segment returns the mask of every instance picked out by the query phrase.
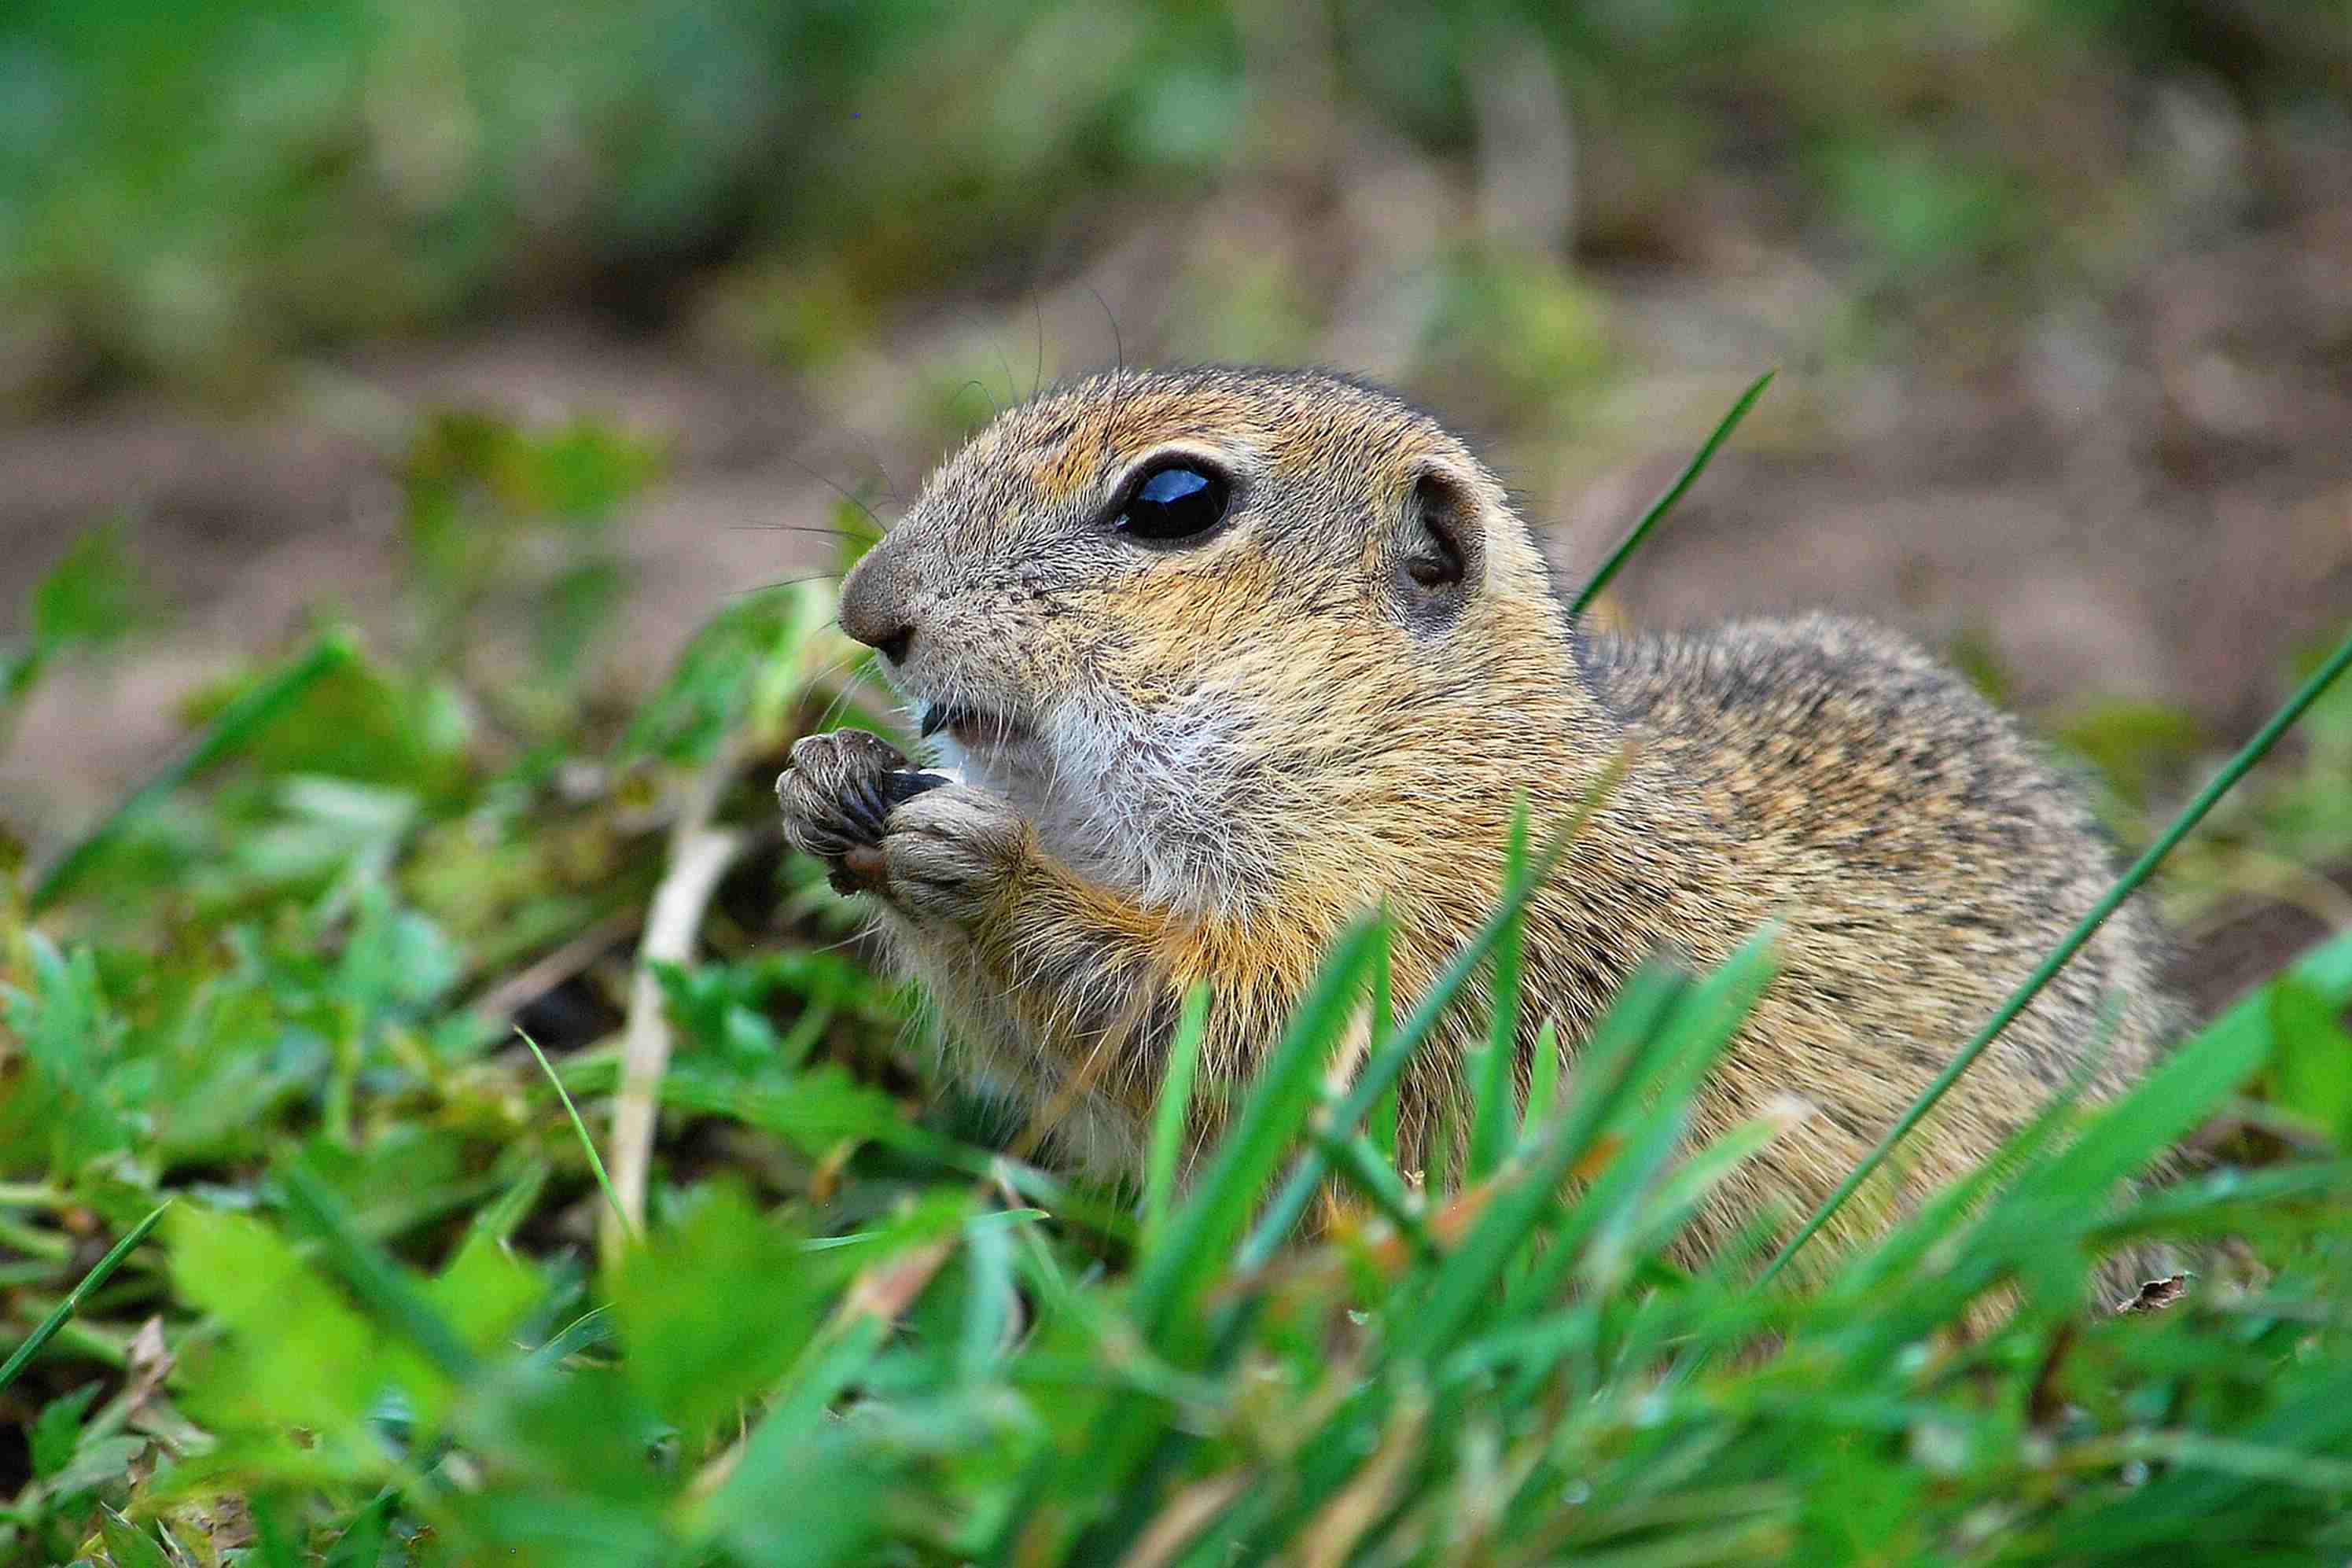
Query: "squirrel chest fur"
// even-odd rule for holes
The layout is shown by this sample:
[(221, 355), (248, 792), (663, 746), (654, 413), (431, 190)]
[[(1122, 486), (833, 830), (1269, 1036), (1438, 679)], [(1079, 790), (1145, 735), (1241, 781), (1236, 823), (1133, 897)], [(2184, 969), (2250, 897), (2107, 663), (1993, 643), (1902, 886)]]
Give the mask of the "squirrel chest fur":
[[(841, 625), (871, 647), (959, 782), (893, 802), (880, 782), (907, 762), (873, 735), (845, 731), (802, 740), (779, 786), (789, 837), (872, 898), (895, 951), (934, 997), (964, 1070), (1052, 1117), (1066, 1155), (1110, 1174), (1132, 1174), (1182, 996), (1199, 980), (1213, 993), (1196, 1132), (1213, 1128), (1350, 919), (1386, 907), (1401, 1005), (1434, 977), (1496, 898), (1518, 798), (1539, 841), (1622, 768), (1528, 910), (1523, 963), (1522, 1052), (1549, 1017), (1570, 1056), (1633, 964), (1663, 951), (1713, 963), (1769, 919), (1780, 922), (1780, 972), (1703, 1091), (1696, 1134), (1706, 1137), (1794, 1099), (1810, 1111), (1720, 1193), (1702, 1242), (1769, 1200), (1809, 1206), (1826, 1194), (2105, 888), (2109, 856), (2084, 805), (2008, 720), (1907, 641), (1824, 616), (1664, 637), (1611, 638), (1570, 620), (1536, 541), (1491, 473), (1442, 426), (1382, 392), (1329, 374), (1209, 369), (1108, 374), (1054, 390), (999, 417), (945, 463), (843, 586)], [(1913, 1138), (1905, 1179), (1922, 1191), (1972, 1168), (2094, 1057), (2093, 1093), (2110, 1092), (2150, 1062), (2165, 1028), (2150, 930), (2127, 908), (2020, 1017)], [(1485, 1021), (1465, 1008), (1433, 1038), (1404, 1086), (1401, 1134), (1423, 1148)]]

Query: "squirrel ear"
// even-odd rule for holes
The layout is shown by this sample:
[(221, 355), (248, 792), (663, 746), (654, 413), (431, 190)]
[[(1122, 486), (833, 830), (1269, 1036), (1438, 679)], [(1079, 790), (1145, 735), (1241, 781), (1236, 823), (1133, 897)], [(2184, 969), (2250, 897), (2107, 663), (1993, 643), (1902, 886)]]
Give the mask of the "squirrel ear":
[(1478, 495), (1466, 479), (1441, 461), (1428, 460), (1414, 470), (1395, 557), (1397, 587), (1407, 604), (1422, 611), (1449, 612), (1464, 599), (1479, 574), (1484, 553), (1484, 525)]

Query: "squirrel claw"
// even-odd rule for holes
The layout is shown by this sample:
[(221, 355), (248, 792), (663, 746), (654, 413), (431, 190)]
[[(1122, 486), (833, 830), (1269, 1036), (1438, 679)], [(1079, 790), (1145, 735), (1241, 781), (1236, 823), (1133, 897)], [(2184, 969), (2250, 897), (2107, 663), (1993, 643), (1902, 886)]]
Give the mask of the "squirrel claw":
[(882, 847), (892, 814), (908, 802), (954, 781), (939, 774), (914, 770), (896, 749), (866, 731), (843, 730), (805, 737), (793, 744), (790, 765), (779, 775), (775, 786), (787, 839), (797, 848), (825, 862), (830, 884), (842, 892), (887, 893), (890, 879)]
[(856, 851), (877, 847), (890, 806), (880, 782), (906, 763), (903, 756), (877, 736), (853, 729), (802, 738), (793, 746), (790, 766), (778, 777), (776, 789), (787, 839), (797, 848), (835, 865)]

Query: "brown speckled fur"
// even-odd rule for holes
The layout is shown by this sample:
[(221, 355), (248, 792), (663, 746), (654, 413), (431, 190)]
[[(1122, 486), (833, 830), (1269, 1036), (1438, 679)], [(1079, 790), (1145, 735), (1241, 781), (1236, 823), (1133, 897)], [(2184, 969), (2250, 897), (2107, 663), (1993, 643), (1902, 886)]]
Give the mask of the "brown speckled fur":
[[(1703, 1095), (1699, 1133), (1718, 1132), (1793, 1095), (1812, 1111), (1729, 1185), (1699, 1230), (1704, 1244), (1765, 1199), (1815, 1204), (2105, 888), (2111, 858), (2082, 802), (2010, 721), (1908, 641), (1825, 616), (1623, 640), (1570, 626), (1535, 541), (1491, 473), (1436, 422), (1381, 391), (1326, 374), (1210, 369), (1109, 374), (1051, 391), (992, 422), (931, 477), (916, 506), (845, 584), (843, 625), (871, 642), (910, 634), (890, 678), (914, 700), (1001, 714), (1018, 733), (941, 746), (969, 780), (898, 805), (863, 865), (895, 947), (939, 1001), (968, 1070), (1031, 1103), (1062, 1105), (1055, 1131), (1074, 1158), (1131, 1174), (1180, 997), (1199, 978), (1215, 992), (1202, 1080), (1222, 1093), (1243, 1082), (1349, 918), (1383, 901), (1394, 919), (1400, 997), (1423, 988), (1496, 898), (1516, 795), (1526, 793), (1538, 837), (1571, 815), (1621, 754), (1632, 761), (1528, 914), (1522, 1050), (1549, 1016), (1572, 1052), (1632, 964), (1664, 948), (1711, 964), (1769, 918), (1783, 921), (1782, 970)], [(2116, 1009), (2094, 1089), (2110, 1093), (2149, 1064), (2167, 1028), (2151, 929), (2127, 908), (1990, 1050), (1898, 1156), (1916, 1192), (1970, 1169), (2067, 1079)], [(1139, 462), (1173, 450), (1215, 464), (1234, 481), (1228, 522), (1193, 548), (1149, 549), (1108, 531), (1105, 507)], [(796, 840), (838, 851), (820, 825), (864, 765), (824, 736), (804, 742), (781, 788)], [(1484, 1024), (1466, 1008), (1446, 1024), (1408, 1080), (1406, 1131), (1420, 1140)], [(1398, 568), (1436, 525), (1462, 550), (1463, 582), (1426, 593)], [(1878, 1223), (1859, 1202), (1842, 1216), (1848, 1236)]]

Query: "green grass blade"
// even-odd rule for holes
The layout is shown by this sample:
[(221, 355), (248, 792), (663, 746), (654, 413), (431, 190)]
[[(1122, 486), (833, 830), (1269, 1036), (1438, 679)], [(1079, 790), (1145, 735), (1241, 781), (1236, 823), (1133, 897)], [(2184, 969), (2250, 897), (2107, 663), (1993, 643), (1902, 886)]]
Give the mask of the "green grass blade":
[(1424, 1191), (1434, 1200), (1456, 1191), (1457, 1152), (1461, 1142), (1460, 1105), (1456, 1098), (1444, 1098), (1436, 1108), (1423, 1160), (1422, 1174)]
[[(1549, 839), (1519, 884), (1507, 887), (1497, 904), (1409, 1015), (1383, 1042), (1376, 1035), (1374, 1047), (1349, 1093), (1332, 1113), (1335, 1126), (1352, 1130), (1393, 1087), (1422, 1041), (1487, 956), (1507, 924), (1517, 916), (1559, 860), (1590, 816), (1622, 775), (1625, 759), (1622, 758), (1601, 779), (1572, 817)], [(1310, 1154), (1286, 1182), (1241, 1249), (1236, 1264), (1244, 1269), (1263, 1266), (1296, 1226), (1328, 1170), (1319, 1152)], [(1429, 1172), (1433, 1188), (1439, 1173)]]
[[(1142, 1258), (1128, 1296), (1129, 1309), (1147, 1344), (1161, 1352), (1195, 1315), (1192, 1310), (1215, 1281), (1228, 1274), (1227, 1249), (1244, 1229), (1267, 1182), (1322, 1098), (1323, 1074), (1386, 943), (1385, 924), (1373, 918), (1352, 926), (1333, 947), (1201, 1178)], [(1107, 1476), (1127, 1483), (1138, 1467), (1171, 1463), (1183, 1444), (1182, 1434), (1162, 1428), (1163, 1416), (1132, 1399), (1112, 1400), (1098, 1412), (1084, 1451), (1066, 1461), (1097, 1480)], [(1047, 1495), (1047, 1480), (1065, 1462), (1042, 1458), (1014, 1510), (1008, 1515), (988, 1560), (1005, 1561), (1029, 1509)], [(1118, 1535), (1140, 1527), (1139, 1519), (1123, 1514), (1096, 1528)], [(1232, 1267), (1244, 1271), (1255, 1265), (1245, 1256)], [(1353, 1120), (1332, 1124), (1351, 1130)]]
[[(1523, 908), (1504, 922), (1495, 944), (1492, 973), (1490, 1035), (1484, 1053), (1473, 1065), (1473, 1112), (1465, 1170), (1466, 1179), (1476, 1183), (1498, 1169), (1509, 1150), (1516, 1123), (1516, 1051), (1524, 921)], [(1507, 851), (1505, 887), (1517, 886), (1526, 879), (1528, 821), (1527, 802), (1523, 794), (1516, 805)]]
[(2352, 636), (2348, 637), (2252, 738), (2217, 773), (1936, 1078), (1783, 1247), (1759, 1277), (1759, 1286), (1771, 1280), (1884, 1162), (1890, 1152), (1908, 1134), (1990, 1044), (2202, 819), (2352, 662)]
[(1622, 1142), (1549, 1237), (1549, 1249), (1510, 1291), (1510, 1307), (1523, 1310), (1554, 1297), (1571, 1268), (1592, 1270), (1592, 1252), (1612, 1247), (1622, 1258), (1643, 1200), (1687, 1130), (1686, 1102), (1740, 1024), (1774, 972), (1774, 928), (1761, 930), (1703, 981), (1696, 984), (1663, 967), (1638, 973), (1612, 1015), (1624, 1014), (1622, 1022), (1604, 1021), (1577, 1076), (1593, 1080), (1576, 1094), (1556, 1136), (1576, 1153), (1568, 1169), (1610, 1133)]
[(357, 1295), (425, 1353), (443, 1373), (457, 1382), (471, 1381), (478, 1370), (477, 1359), (447, 1322), (383, 1252), (362, 1237), (331, 1189), (299, 1167), (287, 1169), (280, 1177), (288, 1211), (319, 1241), (329, 1262)]
[(538, 1044), (525, 1030), (517, 1025), (515, 1031), (526, 1045), (557, 1093), (574, 1131), (597, 1184), (625, 1233), (635, 1236), (635, 1229), (629, 1223), (610, 1181), (594, 1142), (564, 1086)]
[[(1383, 943), (1374, 966), (1369, 1038), (1376, 1043), (1390, 1038), (1394, 1031), (1393, 974), (1389, 946)], [(1376, 1100), (1369, 1116), (1368, 1131), (1373, 1146), (1392, 1168), (1397, 1164), (1399, 1112), (1401, 1095), (1398, 1085), (1391, 1083)]]
[(982, 1381), (996, 1363), (1000, 1350), (1017, 1311), (1018, 1292), (1013, 1275), (1013, 1242), (1006, 1226), (973, 1223), (963, 1227), (968, 1282), (961, 1335), (956, 1351), (956, 1374), (960, 1381), (971, 1384)]
[(1433, 1248), (1416, 1198), (1390, 1162), (1363, 1135), (1349, 1135), (1326, 1128), (1318, 1132), (1318, 1142), (1333, 1172), (1373, 1205), (1420, 1253), (1428, 1254)]
[[(1645, 1080), (1641, 1069), (1643, 1053), (1670, 1031), (1678, 1014), (1694, 999), (1697, 988), (1685, 973), (1654, 962), (1637, 967), (1580, 1053), (1558, 1126), (1548, 1134), (1576, 1152), (1570, 1169), (1616, 1121), (1623, 1106)], [(1525, 1311), (1532, 1302), (1551, 1300), (1579, 1259), (1579, 1246), (1624, 1182), (1625, 1163), (1614, 1159), (1576, 1205), (1576, 1217), (1549, 1237), (1549, 1245), (1509, 1287), (1507, 1310)]]
[(1634, 1219), (1633, 1247), (1643, 1251), (1661, 1251), (1687, 1225), (1706, 1195), (1735, 1171), (1777, 1140), (1786, 1130), (1786, 1121), (1768, 1115), (1742, 1122), (1721, 1133), (1665, 1175)]
[(1172, 1201), (1176, 1174), (1203, 1038), (1210, 999), (1207, 984), (1198, 983), (1187, 993), (1155, 1111), (1152, 1136), (1147, 1158), (1143, 1211), (1142, 1246), (1149, 1248), (1164, 1230)]
[(0, 1366), (0, 1391), (8, 1387), (43, 1347), (66, 1325), (83, 1301), (103, 1283), (155, 1227), (171, 1205), (168, 1199), (135, 1225), (90, 1268)]
[(2280, 1204), (2315, 1198), (2340, 1203), (2352, 1195), (2352, 1161), (2337, 1160), (2248, 1171), (2231, 1168), (2138, 1194), (2128, 1206), (2087, 1230), (2088, 1245), (2100, 1248), (2147, 1237), (2182, 1234), (2218, 1235), (2244, 1225)]
[(2101, 1112), (2078, 1139), (2053, 1158), (2028, 1173), (2002, 1203), (2083, 1205), (2087, 1215), (2095, 1214), (2115, 1183), (2130, 1174), (2197, 1126), (2227, 1093), (2256, 1071), (2271, 1044), (2264, 1033), (2225, 1028), (2206, 1031), (2173, 1053), (2126, 1094)]
[(599, 1305), (580, 1315), (529, 1354), (526, 1364), (545, 1369), (557, 1366), (571, 1355), (611, 1342), (617, 1335), (610, 1306)]
[(1530, 1068), (1530, 1086), (1522, 1125), (1522, 1138), (1533, 1138), (1556, 1111), (1561, 1065), (1561, 1056), (1556, 1019), (1547, 1017), (1539, 1029), (1534, 1045)]
[[(1461, 1246), (1448, 1258), (1398, 1345), (1400, 1354), (1432, 1359), (1463, 1332), (1483, 1306), (1494, 1300), (1494, 1288), (1509, 1259), (1549, 1211), (1559, 1203), (1561, 1185), (1601, 1129), (1604, 1109), (1580, 1125), (1563, 1125), (1517, 1180), (1490, 1203)], [(1605, 1050), (1632, 1068), (1626, 1092), (1608, 1097), (1622, 1103), (1653, 1083), (1663, 1090), (1646, 1110), (1656, 1147), (1647, 1152), (1652, 1162), (1665, 1159), (1678, 1138), (1686, 1096), (1744, 1018), (1773, 971), (1769, 935), (1760, 935), (1746, 945), (1652, 1031), (1628, 1028)], [(1645, 1172), (1626, 1180), (1628, 1204), (1649, 1179)], [(1590, 1194), (1579, 1206), (1591, 1219), (1605, 1209)], [(1622, 1154), (1612, 1172), (1626, 1163)]]
[(1607, 586), (1650, 532), (1700, 476), (1717, 451), (1757, 402), (1777, 374), (1777, 370), (1761, 374), (1742, 394), (1673, 483), (1654, 500), (1574, 597), (1570, 607), (1570, 616), (1580, 616)]
[(56, 901), (133, 821), (199, 773), (250, 742), (290, 709), (314, 685), (352, 659), (357, 647), (348, 632), (335, 631), (320, 638), (299, 660), (230, 703), (191, 746), (163, 767), (67, 850), (42, 874), (29, 895), (28, 909), (36, 914)]
[(1160, 1247), (1147, 1256), (1137, 1276), (1131, 1301), (1148, 1339), (1158, 1342), (1221, 1271), (1218, 1260), (1244, 1227), (1261, 1193), (1317, 1104), (1322, 1074), (1368, 980), (1376, 947), (1386, 941), (1384, 928), (1375, 920), (1354, 925), (1338, 943), (1268, 1060), (1235, 1122), (1186, 1203), (1171, 1215)]

